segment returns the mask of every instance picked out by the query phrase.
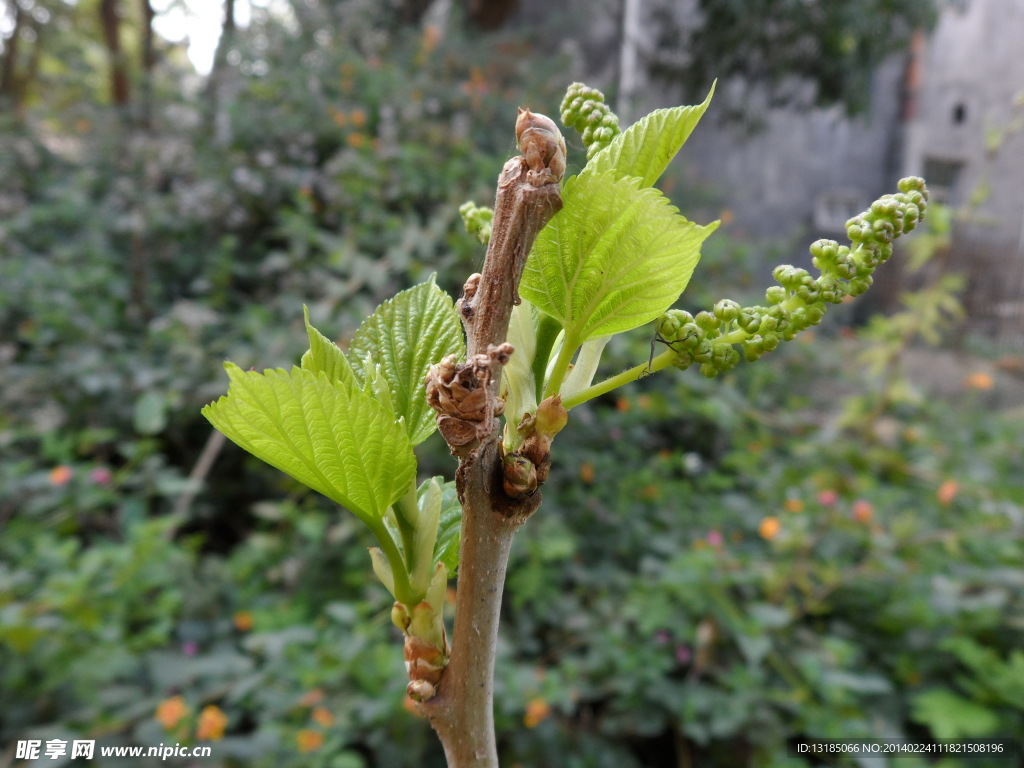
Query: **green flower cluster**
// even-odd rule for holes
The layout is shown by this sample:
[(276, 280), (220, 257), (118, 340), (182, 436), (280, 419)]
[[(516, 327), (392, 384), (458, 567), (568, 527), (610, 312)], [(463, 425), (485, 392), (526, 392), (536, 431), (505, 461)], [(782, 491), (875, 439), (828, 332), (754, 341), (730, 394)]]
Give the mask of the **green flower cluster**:
[(587, 148), (587, 156), (588, 160), (605, 147), (621, 132), (618, 118), (604, 102), (605, 98), (601, 91), (577, 82), (569, 86), (560, 107), (562, 123), (580, 133), (584, 144)]
[(698, 363), (703, 376), (712, 377), (733, 367), (743, 358), (752, 362), (809, 327), (820, 323), (828, 304), (839, 304), (848, 296), (859, 296), (871, 286), (873, 271), (893, 254), (893, 240), (915, 228), (925, 215), (928, 193), (924, 180), (916, 176), (899, 181), (899, 193), (882, 197), (874, 202), (870, 209), (846, 222), (851, 246), (841, 246), (833, 240), (819, 240), (811, 245), (812, 263), (821, 273), (816, 279), (806, 270), (787, 265), (778, 266), (772, 274), (779, 284), (766, 289), (766, 306), (742, 306), (728, 299), (717, 302), (711, 311), (701, 311), (696, 316), (681, 310), (669, 310), (656, 321), (657, 340), (666, 344), (678, 356), (674, 364), (682, 370)]
[(482, 244), (488, 245), (491, 234), (494, 213), (493, 208), (478, 206), (471, 200), (460, 206), (458, 210), (468, 233), (476, 236)]

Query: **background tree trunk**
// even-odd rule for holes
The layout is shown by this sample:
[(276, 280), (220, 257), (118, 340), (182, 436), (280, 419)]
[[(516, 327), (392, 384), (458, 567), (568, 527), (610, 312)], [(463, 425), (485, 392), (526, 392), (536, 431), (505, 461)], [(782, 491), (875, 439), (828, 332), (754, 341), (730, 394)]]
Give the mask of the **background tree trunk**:
[(139, 120), (141, 129), (148, 130), (152, 128), (153, 94), (153, 72), (156, 63), (155, 38), (152, 24), (155, 16), (155, 12), (149, 0), (139, 0), (142, 14), (142, 36), (141, 59), (142, 74), (141, 85), (140, 113)]
[(16, 108), (20, 106), (21, 98), (17, 68), (19, 52), (19, 40), (22, 29), (24, 15), (16, 1), (8, 3), (8, 10), (12, 19), (12, 32), (6, 41), (2, 63), (0, 63), (0, 101), (8, 103)]
[(211, 70), (207, 81), (205, 93), (204, 121), (208, 131), (213, 132), (217, 141), (224, 141), (226, 137), (226, 128), (217, 124), (228, 72), (228, 56), (236, 35), (235, 0), (225, 0), (221, 34), (217, 45)]
[(113, 103), (118, 106), (126, 106), (130, 100), (130, 92), (129, 79), (121, 45), (119, 4), (117, 0), (101, 0), (99, 11), (104, 40), (108, 52), (109, 66), (110, 92)]

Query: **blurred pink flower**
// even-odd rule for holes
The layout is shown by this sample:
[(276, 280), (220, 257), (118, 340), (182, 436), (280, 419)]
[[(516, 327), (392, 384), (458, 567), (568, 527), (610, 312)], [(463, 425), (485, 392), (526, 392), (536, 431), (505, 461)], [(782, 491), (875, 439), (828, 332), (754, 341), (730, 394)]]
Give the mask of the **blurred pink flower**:
[(717, 548), (721, 547), (723, 545), (724, 541), (723, 537), (720, 531), (713, 529), (707, 534), (706, 540), (710, 546)]
[(686, 644), (677, 646), (675, 655), (678, 662), (682, 665), (689, 664), (692, 658), (692, 653), (689, 647)]
[(822, 505), (828, 507), (833, 506), (838, 500), (838, 495), (836, 491), (831, 489), (826, 489), (819, 492), (817, 496), (817, 501)]
[(107, 467), (95, 467), (90, 472), (89, 476), (91, 481), (96, 485), (105, 486), (109, 484), (112, 478), (112, 473)]

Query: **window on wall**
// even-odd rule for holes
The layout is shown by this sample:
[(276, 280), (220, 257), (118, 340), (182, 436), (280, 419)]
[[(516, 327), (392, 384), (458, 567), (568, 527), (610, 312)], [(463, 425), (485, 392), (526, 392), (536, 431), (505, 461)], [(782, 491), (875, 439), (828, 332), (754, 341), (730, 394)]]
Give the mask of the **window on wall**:
[(948, 205), (956, 205), (959, 201), (958, 196), (959, 184), (963, 171), (964, 165), (963, 161), (944, 158), (926, 157), (923, 166), (923, 175), (935, 200)]

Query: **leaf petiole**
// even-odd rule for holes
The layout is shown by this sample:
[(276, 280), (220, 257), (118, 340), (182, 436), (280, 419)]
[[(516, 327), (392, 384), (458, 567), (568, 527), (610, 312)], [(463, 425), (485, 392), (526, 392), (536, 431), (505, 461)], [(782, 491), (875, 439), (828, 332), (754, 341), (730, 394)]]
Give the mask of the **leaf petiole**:
[(566, 409), (570, 409), (585, 402), (651, 374), (672, 366), (677, 358), (677, 354), (673, 350), (668, 349), (647, 362), (640, 364), (567, 397), (563, 401), (563, 405)]
[(365, 521), (376, 538), (390, 565), (394, 582), (394, 596), (396, 600), (404, 605), (411, 607), (416, 605), (424, 599), (425, 593), (416, 593), (411, 584), (407, 567), (401, 553), (382, 519), (378, 520), (372, 520)]
[(578, 341), (566, 334), (557, 357), (544, 393), (545, 398), (549, 397), (560, 392), (561, 387), (570, 367), (571, 362), (580, 345)]

